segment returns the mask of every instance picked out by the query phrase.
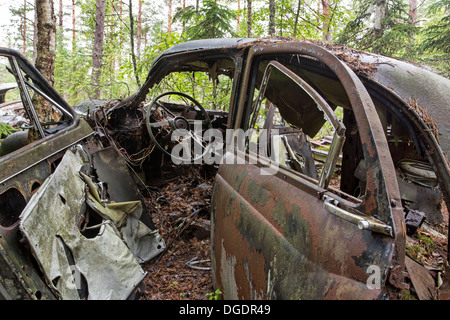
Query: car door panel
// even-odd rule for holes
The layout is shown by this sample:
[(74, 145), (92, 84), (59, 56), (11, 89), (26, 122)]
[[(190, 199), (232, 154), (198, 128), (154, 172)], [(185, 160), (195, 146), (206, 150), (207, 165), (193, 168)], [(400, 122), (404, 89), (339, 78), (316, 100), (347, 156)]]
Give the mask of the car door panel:
[[(220, 226), (213, 226), (214, 260), (216, 270), (220, 270), (220, 274), (216, 276), (216, 286), (223, 288), (226, 298), (254, 299), (259, 298), (296, 299), (344, 299), (375, 298), (380, 295), (380, 290), (367, 288), (367, 282), (369, 275), (366, 271), (373, 264), (384, 270), (388, 264), (393, 250), (393, 239), (373, 233), (367, 230), (361, 231), (357, 225), (339, 218), (326, 210), (320, 197), (320, 189), (312, 183), (308, 183), (282, 169), (275, 175), (261, 175), (259, 166), (253, 164), (233, 165), (225, 165), (220, 166), (213, 194), (215, 200), (213, 221), (220, 221)], [(235, 281), (226, 281), (232, 277)], [(239, 284), (234, 288), (233, 283)]]
[[(234, 162), (230, 161), (236, 149), (225, 155), (227, 160), (219, 168), (212, 197), (212, 235), (213, 277), (216, 287), (223, 289), (225, 298), (251, 299), (256, 298), (297, 299), (372, 299), (384, 297), (382, 285), (391, 279), (398, 287), (402, 286), (387, 276), (395, 258), (395, 264), (402, 264), (403, 237), (401, 208), (395, 205), (399, 198), (398, 185), (392, 178), (394, 169), (382, 128), (371, 99), (358, 77), (352, 71), (329, 52), (311, 44), (303, 44), (284, 47), (283, 53), (300, 53), (318, 59), (334, 72), (346, 92), (355, 116), (367, 169), (365, 173), (369, 182), (362, 197), (357, 199), (328, 187), (328, 177), (326, 183), (280, 167), (274, 175), (261, 175), (261, 164), (256, 161)], [(250, 50), (247, 68), (247, 78), (255, 77), (266, 85), (270, 80), (260, 74), (265, 67), (263, 55), (276, 52), (281, 48), (265, 47)], [(329, 106), (325, 110), (326, 101), (311, 86), (308, 90), (303, 80), (273, 60), (267, 65), (273, 65), (296, 83), (317, 103), (319, 109), (331, 116)], [(280, 86), (269, 89), (267, 99), (279, 106), (292, 91), (292, 85), (285, 91), (286, 82), (280, 82)], [(289, 97), (294, 105), (287, 105), (289, 110), (302, 111), (298, 107), (302, 100)], [(245, 126), (251, 113), (243, 109), (240, 126)], [(251, 99), (255, 86), (245, 89)], [(261, 86), (256, 102), (266, 89)], [(259, 69), (252, 65), (260, 62), (263, 67)], [(247, 154), (247, 161), (253, 156)]]

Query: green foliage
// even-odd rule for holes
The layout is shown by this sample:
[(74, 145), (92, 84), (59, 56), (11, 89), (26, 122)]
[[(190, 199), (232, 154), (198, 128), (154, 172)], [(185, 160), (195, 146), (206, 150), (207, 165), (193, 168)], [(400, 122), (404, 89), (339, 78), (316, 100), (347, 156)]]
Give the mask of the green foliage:
[[(33, 36), (33, 21), (32, 17), (34, 16), (34, 3), (30, 6), (30, 2), (24, 3), (24, 1), (18, 1), (19, 6), (15, 7), (10, 6), (9, 11), (11, 15), (10, 22), (15, 31), (14, 33), (2, 34), (2, 37), (7, 37), (12, 46), (17, 47), (22, 54), (24, 50), (23, 45), (24, 45), (23, 38), (25, 35), (26, 39), (31, 39)], [(28, 59), (32, 58), (32, 43), (26, 40), (25, 45), (25, 54)], [(24, 28), (24, 21), (26, 22)]]
[[(329, 15), (325, 17), (319, 0), (275, 0), (275, 35), (303, 39), (322, 40), (327, 30), (331, 33), (332, 41), (358, 49), (429, 64), (448, 77), (450, 68), (450, 0), (425, 0), (419, 4), (417, 23), (412, 25), (408, 9), (408, 2), (404, 0), (385, 0), (386, 10), (379, 31), (374, 30), (374, 7), (382, 0), (356, 0), (350, 3), (343, 0), (330, 0)], [(239, 11), (236, 0), (206, 0), (198, 2), (199, 7), (192, 5), (175, 10), (172, 32), (167, 33), (167, 5), (142, 0), (142, 39), (140, 52), (137, 51), (137, 1), (133, 0), (133, 12), (136, 64), (136, 72), (142, 84), (145, 80), (153, 60), (166, 49), (180, 42), (193, 39), (247, 36), (247, 2), (241, 0)], [(91, 98), (93, 90), (90, 77), (92, 64), (92, 49), (95, 20), (96, 0), (77, 0), (76, 39), (72, 39), (71, 25), (64, 25), (64, 30), (58, 29), (55, 68), (55, 87), (71, 105)], [(130, 34), (130, 22), (128, 1), (123, 1), (123, 13), (119, 14), (119, 0), (107, 0), (106, 8), (104, 50), (102, 62), (101, 99), (123, 98), (138, 90), (131, 57)], [(155, 91), (170, 88), (190, 92), (211, 108), (226, 109), (231, 83), (220, 78), (215, 87), (207, 75), (192, 74), (178, 75), (161, 84)], [(26, 11), (21, 3), (8, 5), (11, 13), (10, 32), (5, 36), (13, 47), (22, 52), (23, 39), (21, 34), (24, 12), (27, 18), (27, 58), (32, 58), (33, 8), (27, 4)], [(268, 35), (269, 6), (267, 0), (252, 0), (252, 37), (263, 37)], [(194, 77), (198, 87), (193, 86)], [(241, 19), (237, 25), (238, 14)]]
[(221, 5), (217, 2), (212, 0), (204, 0), (202, 6), (197, 9), (193, 6), (188, 6), (183, 12), (183, 8), (178, 8), (173, 20), (179, 20), (190, 24), (186, 29), (186, 39), (192, 40), (197, 39), (216, 38), (220, 38), (232, 36), (236, 36), (230, 21), (236, 20), (236, 13), (227, 7), (228, 6)]
[(416, 51), (417, 60), (427, 64), (437, 69), (440, 74), (449, 78), (450, 78), (450, 0), (439, 0), (427, 8), (427, 16), (432, 17), (424, 27), (420, 37)]
[(206, 109), (223, 110), (228, 112), (232, 85), (231, 82), (232, 80), (226, 76), (220, 75), (217, 77), (216, 88), (214, 88), (214, 83), (207, 73), (199, 72), (180, 72), (178, 73), (173, 73), (166, 77), (156, 86), (149, 90), (148, 97), (154, 97), (166, 91), (177, 91), (187, 93), (195, 99)]
[[(330, 13), (327, 18), (318, 7), (320, 1), (310, 0), (283, 0), (279, 1), (275, 1), (276, 8), (275, 17), (275, 36), (293, 37), (301, 39), (316, 40), (322, 40), (324, 35), (323, 24), (326, 19), (328, 20), (329, 30), (332, 35), (343, 28), (348, 21), (353, 18), (352, 13), (347, 9), (343, 0), (331, 0), (329, 9)], [(254, 6), (252, 10), (252, 36), (257, 37), (268, 36), (268, 26), (269, 8), (265, 2), (261, 1), (251, 1)], [(241, 9), (244, 20), (240, 25), (238, 32), (240, 36), (246, 36), (246, 13), (244, 9)]]
[(381, 32), (376, 33), (373, 25), (374, 9), (379, 0), (356, 0), (352, 9), (355, 15), (353, 19), (348, 22), (345, 27), (336, 37), (337, 42), (357, 49), (376, 52), (385, 55), (419, 62), (428, 64), (437, 69), (436, 71), (449, 78), (450, 62), (450, 0), (428, 0), (428, 7), (424, 5), (425, 10), (417, 10), (418, 18), (414, 25), (411, 20), (406, 2), (398, 0), (386, 0), (386, 8), (385, 15), (381, 22)]
[(417, 32), (417, 27), (411, 24), (406, 4), (400, 0), (385, 0), (385, 15), (381, 16), (380, 27), (380, 32), (376, 30), (373, 21), (377, 6), (381, 2), (378, 0), (358, 0), (354, 2), (355, 18), (347, 23), (344, 29), (337, 35), (336, 42), (363, 50), (372, 51), (383, 55), (400, 57), (404, 56), (412, 39), (413, 35)]
[(10, 125), (2, 123), (0, 123), (0, 139), (4, 139), (7, 136), (14, 132), (19, 131)]
[[(334, 134), (334, 130), (330, 122), (328, 121), (325, 122), (325, 123), (313, 139), (320, 139), (326, 136), (329, 136)], [(341, 107), (337, 107), (334, 112), (336, 115), (338, 119), (342, 121), (343, 117), (343, 108)]]
[(206, 297), (208, 297), (208, 300), (218, 300), (220, 295), (223, 294), (220, 289), (217, 289), (213, 292), (205, 294)]
[[(71, 105), (91, 99), (94, 89), (91, 83), (91, 78), (93, 33), (95, 28), (95, 13), (96, 9), (95, 0), (78, 0), (77, 4), (80, 9), (79, 26), (75, 43), (70, 39), (65, 38), (59, 29), (57, 39), (57, 51), (55, 65), (55, 87)], [(119, 20), (118, 15), (114, 10), (113, 3), (117, 7), (117, 1), (108, 0), (106, 4), (105, 31), (102, 64), (101, 86), (100, 90), (102, 99), (119, 99), (124, 98), (137, 90), (133, 74), (133, 68), (131, 62), (131, 56), (128, 52), (129, 44), (129, 26), (124, 22), (130, 22), (125, 12)], [(139, 64), (138, 72), (142, 73), (143, 65)]]
[(431, 16), (437, 17), (437, 21), (431, 25), (428, 26), (422, 31), (425, 36), (424, 40), (421, 45), (423, 49), (428, 50), (432, 52), (443, 52), (450, 53), (450, 0), (440, 0), (430, 6), (427, 13)]

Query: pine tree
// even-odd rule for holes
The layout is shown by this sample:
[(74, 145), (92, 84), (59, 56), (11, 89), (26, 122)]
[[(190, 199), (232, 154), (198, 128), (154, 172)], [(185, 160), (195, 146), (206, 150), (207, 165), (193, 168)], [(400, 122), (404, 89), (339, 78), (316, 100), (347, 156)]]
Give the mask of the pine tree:
[(438, 51), (443, 52), (450, 54), (450, 0), (440, 0), (429, 7), (428, 13), (430, 16), (439, 14), (439, 12), (444, 12), (443, 16), (436, 23), (429, 26), (424, 29), (424, 34), (426, 37), (422, 44), (423, 49), (438, 52)]
[(191, 23), (186, 28), (186, 38), (190, 40), (196, 39), (219, 38), (230, 36), (236, 36), (231, 23), (232, 20), (236, 19), (236, 13), (227, 7), (219, 4), (215, 1), (211, 0), (205, 0), (202, 7), (197, 8), (190, 6), (186, 7), (184, 12), (179, 8), (173, 19)]

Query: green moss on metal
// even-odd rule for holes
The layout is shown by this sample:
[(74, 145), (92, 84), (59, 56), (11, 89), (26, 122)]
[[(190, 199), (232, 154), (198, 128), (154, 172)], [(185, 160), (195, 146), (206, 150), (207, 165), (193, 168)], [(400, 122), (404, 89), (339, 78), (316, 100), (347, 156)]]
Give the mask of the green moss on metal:
[(262, 206), (266, 205), (266, 203), (268, 199), (268, 192), (265, 188), (258, 185), (255, 181), (256, 180), (250, 180), (248, 184), (248, 193), (253, 204), (254, 203), (258, 203)]

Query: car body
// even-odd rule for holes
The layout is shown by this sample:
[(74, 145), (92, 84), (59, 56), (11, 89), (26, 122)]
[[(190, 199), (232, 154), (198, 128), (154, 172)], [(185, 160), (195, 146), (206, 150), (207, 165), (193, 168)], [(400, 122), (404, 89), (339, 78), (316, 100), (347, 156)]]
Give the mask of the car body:
[[(406, 62), (350, 49), (342, 46), (285, 39), (217, 39), (192, 41), (171, 47), (154, 61), (145, 84), (136, 94), (121, 102), (117, 107), (138, 105), (148, 98), (148, 91), (161, 83), (172, 72), (208, 72), (213, 80), (219, 74), (228, 75), (232, 80), (226, 129), (240, 130), (278, 128), (279, 144), (284, 147), (282, 160), (261, 156), (254, 147), (240, 148), (235, 144), (225, 150), (215, 181), (212, 199), (211, 238), (214, 285), (224, 293), (225, 299), (371, 299), (398, 298), (399, 292), (410, 287), (404, 276), (409, 272), (417, 288), (416, 274), (421, 276), (433, 293), (436, 285), (424, 267), (405, 254), (407, 217), (410, 212), (420, 211), (429, 223), (442, 223), (441, 201), (449, 202), (450, 179), (448, 166), (450, 81), (425, 69)], [(333, 134), (332, 143), (319, 174), (311, 166), (315, 158), (311, 140), (327, 120), (331, 123)], [(269, 100), (284, 121), (267, 121), (258, 128), (255, 119), (260, 113), (262, 99)], [(332, 173), (340, 160), (340, 184), (331, 186)], [(417, 290), (421, 298), (434, 298), (425, 286)], [(343, 117), (339, 120), (334, 111), (338, 107), (343, 108)], [(263, 170), (276, 166), (272, 174), (263, 174)], [(275, 112), (267, 107), (265, 115)]]
[[(66, 127), (41, 141), (64, 140), (59, 147), (21, 167), (34, 169), (39, 162), (45, 170), (38, 182), (40, 186), (51, 173), (49, 161), (61, 157), (68, 147), (96, 136), (95, 145), (110, 133), (117, 148), (127, 155), (127, 163), (147, 185), (161, 178), (161, 164), (165, 161), (195, 165), (206, 162), (218, 167), (211, 203), (211, 254), (213, 284), (228, 299), (398, 299), (410, 286), (409, 279), (421, 299), (433, 299), (436, 285), (428, 270), (406, 255), (408, 216), (416, 212), (429, 223), (443, 224), (442, 199), (448, 205), (450, 198), (450, 171), (448, 162), (450, 81), (422, 68), (402, 61), (357, 51), (341, 46), (280, 38), (244, 39), (197, 40), (179, 44), (163, 52), (152, 64), (146, 81), (136, 93), (120, 101), (107, 104), (101, 101), (91, 103), (89, 113), (82, 110), (90, 127), (47, 84), (48, 95), (66, 109)], [(17, 231), (32, 233), (18, 217), (28, 217), (34, 210), (23, 210), (32, 197), (34, 179), (26, 177), (26, 190), (11, 224), (2, 228), (2, 252), (19, 251)], [(34, 151), (26, 146), (0, 159), (3, 175), (0, 196), (29, 172), (15, 167), (21, 162), (12, 158)], [(329, 148), (323, 153), (313, 139), (323, 127), (331, 134)], [(32, 283), (23, 292), (41, 292), (42, 278), (30, 276)], [(10, 264), (11, 273), (24, 277), (18, 263)], [(226, 93), (217, 103), (219, 85)], [(29, 244), (38, 234), (21, 241)], [(208, 139), (206, 132), (212, 133), (216, 139)], [(102, 168), (111, 168), (104, 160)]]

